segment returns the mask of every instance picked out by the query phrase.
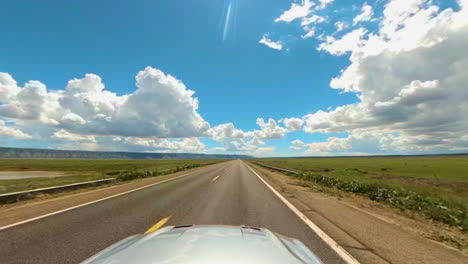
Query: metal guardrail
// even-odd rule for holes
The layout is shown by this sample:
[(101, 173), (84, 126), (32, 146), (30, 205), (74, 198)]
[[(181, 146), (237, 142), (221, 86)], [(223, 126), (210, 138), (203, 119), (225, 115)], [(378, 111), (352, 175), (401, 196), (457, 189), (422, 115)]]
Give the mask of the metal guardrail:
[(5, 203), (34, 198), (37, 194), (41, 194), (48, 193), (46, 194), (55, 193), (82, 188), (84, 187), (97, 186), (109, 183), (115, 180), (115, 178), (109, 178), (105, 179), (71, 184), (61, 186), (57, 186), (44, 188), (29, 190), (4, 194), (0, 194), (0, 203)]
[(264, 167), (267, 168), (281, 172), (291, 173), (292, 174), (298, 175), (301, 173), (294, 171), (285, 169), (271, 166), (258, 162), (253, 162), (253, 163)]

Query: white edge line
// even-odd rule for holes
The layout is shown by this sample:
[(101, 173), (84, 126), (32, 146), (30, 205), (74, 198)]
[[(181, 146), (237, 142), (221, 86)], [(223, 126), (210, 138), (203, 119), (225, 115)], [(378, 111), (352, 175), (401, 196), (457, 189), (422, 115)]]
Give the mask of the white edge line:
[(194, 173), (195, 172), (191, 172), (186, 174), (185, 174), (169, 179), (159, 182), (144, 186), (138, 188), (113, 195), (103, 198), (82, 204), (64, 209), (43, 215), (15, 223), (0, 227), (0, 231), (13, 227), (20, 225), (37, 220), (50, 216), (62, 213), (68, 211), (96, 203), (110, 199), (130, 193), (154, 186), (160, 184), (180, 178), (187, 176)]
[(285, 198), (276, 190), (269, 184), (258, 174), (248, 165), (246, 165), (265, 185), (283, 202), (307, 225), (334, 251), (347, 263), (352, 264), (359, 264), (359, 261), (355, 259), (352, 255), (343, 248), (314, 223), (305, 215)]

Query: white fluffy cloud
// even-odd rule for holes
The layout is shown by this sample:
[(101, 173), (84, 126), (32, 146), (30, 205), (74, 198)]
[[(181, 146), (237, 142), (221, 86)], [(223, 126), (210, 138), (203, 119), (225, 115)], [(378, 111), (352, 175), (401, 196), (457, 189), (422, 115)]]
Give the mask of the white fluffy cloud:
[(221, 141), (227, 138), (232, 139), (244, 139), (253, 137), (253, 132), (245, 132), (241, 130), (234, 127), (234, 124), (230, 123), (225, 123), (227, 124), (222, 124), (214, 127), (210, 129), (208, 133), (209, 133), (210, 137), (214, 139), (214, 140)]
[(334, 0), (319, 0), (320, 4), (317, 8), (318, 9), (322, 9), (326, 8), (326, 6), (334, 2)]
[(270, 155), (274, 153), (275, 149), (275, 147), (262, 147), (260, 148), (259, 148), (254, 152), (256, 155), (263, 156)]
[(353, 25), (355, 25), (361, 22), (367, 21), (371, 20), (374, 13), (372, 6), (368, 5), (370, 4), (365, 3), (362, 7), (361, 9), (361, 13), (354, 17), (353, 21)]
[(138, 89), (132, 94), (128, 96), (128, 98), (117, 112), (116, 117), (120, 124), (119, 130), (123, 128), (131, 135), (134, 127), (139, 126), (140, 131), (139, 136), (147, 136), (170, 137), (176, 138), (200, 136), (209, 129), (209, 125), (198, 113), (198, 99), (193, 97), (194, 92), (187, 89), (183, 83), (173, 77), (153, 68), (147, 68), (143, 71), (139, 72), (136, 78)]
[(331, 54), (336, 55), (342, 55), (348, 52), (353, 51), (363, 46), (365, 42), (363, 38), (368, 31), (364, 28), (359, 28), (352, 31), (343, 36), (341, 39), (336, 39), (332, 36), (326, 36), (326, 42), (321, 43), (318, 48), (319, 51), (326, 51)]
[[(250, 153), (254, 153), (261, 146), (266, 144), (263, 140), (281, 139), (290, 131), (286, 128), (279, 125), (274, 119), (270, 118), (267, 123), (263, 118), (257, 118), (256, 123), (261, 128), (250, 131), (243, 131), (234, 127), (232, 123), (223, 124), (213, 127), (208, 131), (208, 135), (214, 140), (223, 144), (223, 149), (226, 151), (230, 151)], [(302, 120), (298, 119), (301, 123)], [(285, 122), (282, 119), (281, 122)]]
[(279, 126), (275, 120), (271, 118), (270, 119), (269, 118), (267, 123), (265, 122), (263, 118), (257, 118), (256, 124), (260, 126), (261, 130), (254, 130), (253, 132), (256, 138), (265, 139), (280, 139), (284, 137), (284, 136), (288, 131), (286, 128)]
[(315, 27), (311, 25), (313, 25), (322, 23), (326, 21), (326, 19), (325, 17), (314, 14), (311, 16), (302, 18), (301, 27), (302, 25), (303, 29), (306, 33), (301, 36), (302, 39), (310, 38), (314, 36), (315, 34)]
[(310, 38), (314, 36), (315, 36), (315, 28), (310, 28), (308, 27), (304, 30), (307, 32), (300, 37), (303, 39), (305, 39)]
[(52, 138), (60, 140), (71, 141), (77, 141), (92, 142), (96, 142), (96, 140), (94, 136), (86, 135), (80, 135), (69, 132), (63, 129), (61, 129), (57, 131), (52, 135)]
[(336, 32), (340, 32), (342, 31), (348, 27), (348, 24), (346, 22), (342, 21), (339, 21), (334, 24), (336, 29), (337, 30), (334, 32), (338, 33)]
[[(326, 17), (315, 14), (314, 15), (312, 7), (315, 6), (315, 3), (308, 0), (304, 0), (301, 2), (293, 2), (290, 8), (284, 12), (281, 16), (275, 19), (275, 22), (279, 22), (281, 21), (289, 23), (297, 19), (301, 19), (301, 26), (306, 33), (301, 36), (302, 39), (310, 38), (315, 35), (315, 29), (312, 25), (323, 23), (327, 21)], [(284, 47), (281, 42), (274, 42), (264, 36), (260, 42), (272, 48), (280, 50)], [(320, 6), (317, 6), (318, 9), (324, 8), (327, 4), (333, 1), (327, 0), (322, 1)]]
[(137, 88), (133, 93), (120, 96), (105, 89), (100, 77), (93, 74), (88, 74), (82, 79), (75, 79), (70, 81), (64, 90), (48, 91), (45, 85), (37, 81), (28, 81), (24, 87), (19, 87), (11, 76), (5, 73), (0, 73), (0, 116), (7, 118), (23, 120), (23, 123), (36, 122), (64, 129), (72, 133), (79, 134), (108, 135), (171, 138), (197, 137), (204, 135), (209, 128), (209, 124), (197, 113), (198, 105), (198, 100), (193, 97), (194, 92), (186, 88), (184, 84), (175, 78), (151, 67), (147, 68), (136, 75), (136, 84)]
[(301, 26), (306, 26), (311, 24), (315, 24), (322, 23), (326, 21), (326, 19), (325, 17), (314, 14), (313, 15), (309, 17), (305, 17), (302, 19)]
[[(307, 144), (303, 145), (308, 149), (304, 153), (311, 155), (379, 155), (386, 154), (433, 153), (440, 151), (447, 151), (447, 144), (448, 140), (444, 139), (437, 139), (423, 135), (411, 136), (402, 135), (398, 133), (388, 133), (372, 130), (366, 131), (355, 131), (348, 136), (343, 138), (335, 137), (328, 138), (327, 141)], [(468, 142), (465, 138), (464, 143), (458, 142), (458, 150), (464, 150), (468, 149)]]
[[(265, 143), (258, 138), (254, 138), (254, 132), (244, 132), (235, 128), (233, 124), (225, 124), (212, 128), (198, 113), (198, 100), (193, 97), (194, 92), (187, 89), (181, 81), (154, 68), (148, 67), (136, 75), (136, 90), (130, 94), (118, 95), (106, 89), (100, 77), (89, 73), (84, 78), (70, 80), (64, 90), (47, 90), (46, 86), (38, 81), (29, 81), (22, 88), (8, 73), (0, 73), (0, 118), (0, 135), (22, 139), (31, 139), (30, 131), (39, 140), (51, 139), (61, 147), (69, 149), (150, 151), (173, 152), (206, 152), (206, 146), (199, 139), (203, 137), (211, 137), (216, 140), (241, 141), (232, 143), (241, 149), (253, 151)], [(14, 120), (15, 126), (7, 125), (3, 119)]]
[(413, 16), (417, 13), (420, 12), (423, 5), (428, 0), (390, 0), (386, 5), (383, 12), (384, 16), (384, 21), (383, 21), (381, 30), (383, 34), (391, 34), (399, 29), (398, 28), (404, 21)]
[(64, 124), (71, 125), (84, 125), (87, 121), (82, 118), (81, 116), (74, 113), (68, 113), (61, 118), (61, 122)]
[(303, 0), (299, 3), (292, 3), (291, 7), (287, 10), (282, 13), (279, 17), (275, 19), (275, 22), (279, 22), (281, 21), (288, 22), (288, 23), (293, 21), (294, 20), (299, 18), (303, 18), (309, 15), (312, 11), (311, 9), (315, 4), (309, 0)]
[(7, 126), (5, 121), (4, 120), (0, 120), (0, 136), (12, 137), (18, 139), (29, 139), (32, 137), (31, 136), (16, 128), (11, 126)]
[(279, 122), (284, 124), (286, 128), (290, 131), (294, 131), (301, 130), (304, 123), (304, 121), (300, 118), (285, 118), (280, 120), (279, 121)]
[(394, 149), (392, 145), (395, 140), (395, 136), (381, 133), (370, 133), (366, 132), (364, 133), (355, 133), (345, 138), (331, 137), (325, 142), (321, 142), (306, 144), (307, 149), (305, 153), (310, 154), (320, 154), (320, 153), (329, 155), (334, 154), (345, 154), (351, 155), (368, 153), (369, 154), (373, 154), (378, 153), (382, 154), (387, 152), (389, 148)]
[[(363, 149), (350, 147), (342, 142), (354, 141), (359, 134), (362, 138), (365, 130), (386, 133), (373, 137), (380, 147), (373, 150), (382, 151), (383, 146), (378, 139), (390, 135), (399, 142), (403, 142), (417, 150), (443, 149), (454, 150), (466, 145), (463, 136), (468, 134), (468, 95), (466, 70), (468, 66), (468, 0), (460, 1), (461, 8), (458, 12), (451, 9), (440, 10), (437, 6), (428, 5), (428, 1), (418, 0), (407, 1), (393, 0), (385, 6), (383, 20), (377, 33), (369, 33), (363, 28), (356, 29), (339, 40), (329, 39), (318, 48), (334, 55), (342, 55), (349, 51), (351, 64), (329, 83), (332, 88), (357, 94), (360, 102), (339, 107), (332, 111), (321, 111), (305, 116), (305, 131), (310, 133), (321, 132), (353, 132), (349, 139), (332, 138), (327, 142), (318, 143), (312, 148), (327, 151), (325, 146), (329, 146), (331, 151), (350, 149), (358, 152)], [(392, 144), (393, 149), (401, 149)], [(365, 134), (367, 139), (372, 136)]]
[(193, 153), (202, 153), (206, 152), (206, 148), (205, 144), (201, 142), (199, 138), (187, 138), (175, 140), (163, 139), (151, 137), (150, 138), (128, 137), (125, 138), (117, 137), (113, 139), (114, 144), (124, 146), (120, 148), (130, 149), (136, 151), (156, 151), (160, 152)]
[(298, 151), (299, 150), (303, 149), (306, 145), (303, 141), (299, 140), (295, 140), (291, 142), (291, 144), (290, 149)]
[(24, 87), (19, 87), (16, 82), (12, 77), (12, 76), (6, 73), (0, 73), (0, 116), (8, 118), (34, 120), (43, 118), (43, 114), (47, 99), (47, 91), (45, 85), (38, 81), (30, 81), (25, 84)]
[(92, 141), (82, 140), (77, 140), (62, 138), (54, 138), (63, 141), (63, 143), (56, 146), (60, 149), (83, 150), (115, 151), (153, 152), (166, 153), (205, 153), (207, 152), (205, 144), (201, 142), (199, 138), (171, 139), (164, 139), (152, 137), (147, 137), (143, 138), (139, 137), (122, 137), (100, 136), (95, 136)]
[(281, 50), (283, 49), (283, 45), (282, 45), (281, 41), (273, 41), (265, 35), (260, 39), (259, 43), (263, 44), (270, 48), (277, 50)]

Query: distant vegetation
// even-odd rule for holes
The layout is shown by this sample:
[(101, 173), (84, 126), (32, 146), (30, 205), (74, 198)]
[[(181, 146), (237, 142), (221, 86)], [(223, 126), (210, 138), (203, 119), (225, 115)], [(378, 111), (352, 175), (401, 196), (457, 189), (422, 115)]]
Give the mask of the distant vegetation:
[(468, 232), (468, 156), (421, 156), (417, 157), (367, 157), (345, 158), (299, 158), (277, 159), (260, 159), (256, 161), (273, 166), (301, 172), (298, 178), (315, 182), (319, 184), (338, 189), (363, 195), (373, 200), (380, 201), (401, 209), (415, 211), (435, 220), (442, 221)]
[(182, 153), (152, 153), (130, 152), (111, 152), (89, 151), (80, 151), (58, 150), (42, 149), (20, 148), (4, 148), (0, 147), (0, 158), (12, 158), (35, 159), (44, 159), (48, 158), (63, 159), (242, 159), (251, 158), (251, 156), (243, 155), (208, 154)]
[(69, 176), (35, 178), (8, 180), (0, 180), (0, 193), (6, 193), (68, 184), (102, 179), (107, 178), (116, 178), (117, 181), (124, 181), (167, 174), (218, 162), (225, 161), (220, 159), (215, 159), (175, 160), (83, 160), (61, 159), (0, 159), (0, 171), (60, 171)]

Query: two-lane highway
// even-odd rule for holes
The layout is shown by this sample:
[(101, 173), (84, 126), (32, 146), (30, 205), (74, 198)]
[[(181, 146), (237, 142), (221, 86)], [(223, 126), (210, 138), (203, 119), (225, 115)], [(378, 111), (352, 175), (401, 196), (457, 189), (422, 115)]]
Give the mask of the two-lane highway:
[(137, 191), (16, 226), (0, 231), (0, 263), (78, 263), (117, 241), (134, 234), (143, 233), (155, 225), (206, 224), (248, 225), (263, 227), (284, 235), (300, 239), (327, 263), (341, 263), (342, 259), (295, 214), (241, 161), (231, 161), (200, 170), (183, 177), (172, 180)]

